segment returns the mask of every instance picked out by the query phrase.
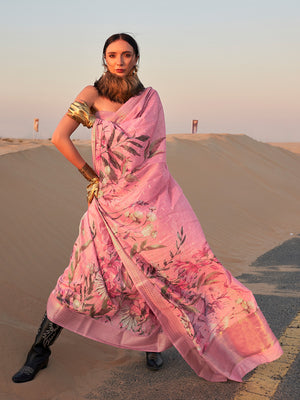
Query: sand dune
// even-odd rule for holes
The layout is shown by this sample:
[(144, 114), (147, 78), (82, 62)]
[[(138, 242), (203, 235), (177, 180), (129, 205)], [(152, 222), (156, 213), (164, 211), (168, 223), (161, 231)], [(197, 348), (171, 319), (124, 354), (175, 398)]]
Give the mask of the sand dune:
[(204, 135), (171, 135), (168, 139), (168, 160), (171, 171), (184, 190), (200, 220), (209, 242), (217, 255), (232, 272), (238, 274), (247, 265), (267, 248), (270, 248), (291, 233), (295, 233), (299, 228), (300, 171), (299, 166), (300, 158), (297, 154), (256, 141), (244, 135)]
[(300, 154), (300, 142), (272, 142), (268, 144), (278, 147), (280, 147), (282, 148), (290, 151), (296, 153)]
[[(0, 158), (1, 182), (1, 278), (0, 282), (1, 304), (0, 327), (1, 331), (0, 388), (0, 400), (31, 400), (52, 399), (59, 400), (80, 399), (90, 388), (98, 386), (109, 374), (112, 367), (134, 360), (141, 360), (145, 355), (134, 351), (126, 351), (99, 344), (65, 331), (55, 345), (49, 368), (34, 381), (25, 385), (16, 385), (10, 381), (12, 373), (20, 366), (31, 343), (45, 308), (46, 300), (58, 277), (67, 265), (71, 250), (78, 231), (79, 220), (86, 208), (85, 193), (85, 182), (77, 171), (49, 144), (39, 143), (38, 147), (27, 146), (27, 150), (3, 154)], [(300, 192), (300, 155), (252, 139), (244, 135), (167, 135), (168, 164), (172, 174), (182, 187), (199, 218), (211, 247), (226, 267), (236, 275), (247, 271), (251, 262), (259, 255), (290, 237), (290, 233), (299, 234), (300, 218), (299, 208)], [(80, 144), (79, 149), (87, 160), (91, 160), (90, 147)], [(40, 396), (47, 390), (47, 397)]]

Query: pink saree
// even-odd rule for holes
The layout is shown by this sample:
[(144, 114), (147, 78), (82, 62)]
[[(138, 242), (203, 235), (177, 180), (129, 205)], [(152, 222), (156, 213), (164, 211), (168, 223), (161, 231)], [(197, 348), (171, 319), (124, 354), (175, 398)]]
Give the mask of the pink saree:
[(92, 131), (93, 164), (100, 180), (98, 199), (94, 198), (80, 222), (79, 235), (75, 243), (69, 265), (59, 279), (48, 300), (47, 313), (50, 320), (70, 330), (95, 340), (115, 346), (137, 350), (158, 352), (174, 346), (199, 376), (211, 381), (241, 380), (244, 375), (259, 364), (272, 361), (281, 356), (282, 350), (257, 305), (252, 293), (233, 277), (218, 261), (209, 247), (197, 218), (179, 186), (169, 173), (166, 162), (166, 153), (164, 114), (157, 92), (149, 87), (140, 95), (129, 100), (116, 112), (98, 112)]

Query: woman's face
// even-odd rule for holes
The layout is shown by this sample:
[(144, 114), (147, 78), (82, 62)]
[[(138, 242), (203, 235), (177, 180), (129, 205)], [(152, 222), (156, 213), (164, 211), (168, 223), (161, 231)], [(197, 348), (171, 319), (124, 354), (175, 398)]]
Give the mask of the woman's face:
[(128, 75), (137, 62), (137, 58), (135, 54), (132, 46), (127, 42), (120, 39), (115, 41), (108, 46), (106, 50), (105, 57), (107, 68), (110, 72), (119, 76), (124, 77)]

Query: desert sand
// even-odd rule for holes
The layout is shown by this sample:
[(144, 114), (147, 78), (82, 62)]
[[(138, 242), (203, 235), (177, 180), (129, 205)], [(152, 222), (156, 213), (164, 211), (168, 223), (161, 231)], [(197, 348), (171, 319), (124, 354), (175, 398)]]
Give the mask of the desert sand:
[[(73, 244), (77, 236), (79, 221), (86, 209), (85, 190), (86, 183), (82, 177), (48, 141), (24, 141), (1, 139), (0, 144), (1, 196), (1, 316), (0, 400), (75, 400), (84, 398), (87, 393), (109, 377), (113, 367), (144, 359), (144, 355), (138, 352), (118, 349), (86, 339), (65, 330), (53, 347), (53, 354), (47, 370), (41, 372), (34, 381), (24, 384), (13, 384), (10, 377), (23, 363), (45, 310), (47, 298), (57, 279), (67, 265)], [(170, 171), (182, 187), (197, 214), (209, 242), (216, 255), (235, 276), (251, 271), (250, 264), (261, 254), (300, 232), (300, 165), (299, 142), (287, 149), (256, 141), (244, 135), (214, 134), (167, 135), (167, 155)], [(78, 148), (87, 161), (91, 162), (90, 144), (77, 141)]]
[(274, 145), (272, 146), (280, 147), (284, 149), (288, 150), (292, 152), (300, 154), (300, 142), (271, 142), (268, 144)]

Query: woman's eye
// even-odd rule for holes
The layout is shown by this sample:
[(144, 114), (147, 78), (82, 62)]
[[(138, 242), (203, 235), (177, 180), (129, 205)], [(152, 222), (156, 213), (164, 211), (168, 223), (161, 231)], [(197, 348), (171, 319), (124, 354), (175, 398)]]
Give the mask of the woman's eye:
[(114, 58), (116, 56), (112, 54), (111, 55), (110, 53), (109, 58)]

